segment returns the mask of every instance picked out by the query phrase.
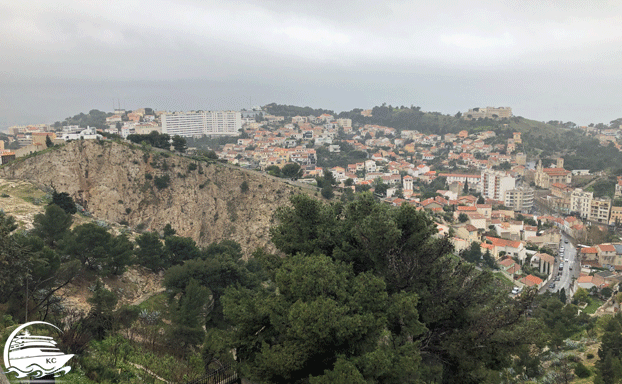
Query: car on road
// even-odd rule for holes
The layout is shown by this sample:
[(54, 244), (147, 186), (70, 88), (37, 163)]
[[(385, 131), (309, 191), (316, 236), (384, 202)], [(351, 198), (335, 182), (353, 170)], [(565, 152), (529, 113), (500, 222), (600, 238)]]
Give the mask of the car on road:
[(514, 287), (512, 290), (512, 294), (515, 295), (519, 294), (521, 292), (521, 288), (519, 287)]
[(570, 260), (567, 258), (565, 258), (564, 261), (567, 262)]
[(567, 240), (568, 239), (564, 240), (564, 243), (568, 244), (570, 242)]
[(556, 275), (555, 281), (560, 281), (561, 278), (559, 274), (557, 277)]
[(549, 286), (549, 288), (553, 289), (554, 287), (555, 289), (555, 284), (553, 281)]

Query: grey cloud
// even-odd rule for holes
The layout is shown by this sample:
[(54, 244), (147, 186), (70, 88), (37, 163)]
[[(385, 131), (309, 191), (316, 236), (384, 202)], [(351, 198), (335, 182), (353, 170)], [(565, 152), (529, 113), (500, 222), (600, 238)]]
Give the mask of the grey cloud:
[(369, 107), (384, 102), (411, 105), (452, 114), (473, 106), (510, 105), (520, 115), (542, 120), (559, 119), (583, 123), (609, 121), (622, 114), (613, 101), (619, 99), (622, 32), (619, 26), (622, 19), (621, 4), (613, 1), (591, 2), (588, 6), (582, 1), (447, 1), (427, 2), (399, 1), (249, 1), (225, 2), (189, 0), (169, 1), (128, 0), (121, 3), (89, 2), (65, 0), (20, 2), (0, 0), (0, 44), (3, 56), (0, 66), (1, 125), (31, 119), (57, 119), (92, 108), (110, 109), (108, 100), (122, 96), (130, 109), (148, 104), (160, 108), (238, 108), (249, 95), (259, 102), (296, 103), (340, 110), (356, 107)]

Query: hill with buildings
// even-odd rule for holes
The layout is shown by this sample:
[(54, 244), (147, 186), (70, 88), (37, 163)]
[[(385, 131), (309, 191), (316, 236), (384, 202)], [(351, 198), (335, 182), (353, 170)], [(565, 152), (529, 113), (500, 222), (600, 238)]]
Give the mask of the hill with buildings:
[(170, 223), (180, 236), (192, 237), (200, 246), (224, 239), (234, 240), (240, 243), (245, 251), (251, 251), (258, 247), (270, 246), (268, 231), (273, 212), (280, 206), (287, 204), (289, 196), (302, 190), (273, 177), (223, 164), (202, 162), (174, 155), (169, 152), (152, 150), (122, 143), (107, 141), (91, 141), (83, 140), (52, 148), (17, 160), (0, 168), (0, 178), (27, 180), (41, 186), (53, 187), (60, 192), (67, 192), (88, 212), (99, 219), (114, 223), (121, 223), (139, 230), (161, 231), (164, 226)]

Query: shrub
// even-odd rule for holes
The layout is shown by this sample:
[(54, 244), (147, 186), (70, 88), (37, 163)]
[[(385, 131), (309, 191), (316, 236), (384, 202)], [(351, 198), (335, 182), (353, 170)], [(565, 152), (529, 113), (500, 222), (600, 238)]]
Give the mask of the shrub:
[(197, 169), (198, 168), (197, 164), (193, 163), (190, 163), (188, 166), (188, 171), (193, 171)]
[(145, 173), (145, 179), (150, 180), (154, 177), (149, 173)]
[(5, 198), (11, 197), (7, 194), (5, 192), (4, 194), (3, 192), (0, 196), (0, 197)]
[(582, 362), (578, 362), (576, 366), (574, 371), (576, 375), (580, 378), (586, 378), (590, 376), (591, 372)]
[(243, 193), (244, 193), (248, 191), (249, 187), (247, 181), (243, 181), (240, 186), (242, 194)]
[(136, 231), (138, 232), (142, 232), (146, 228), (146, 224), (145, 223), (141, 223), (136, 226)]
[(132, 210), (132, 209), (128, 207), (128, 208), (125, 209), (126, 214), (130, 214)]
[(123, 200), (118, 200), (119, 205), (120, 204), (123, 204)]
[(587, 359), (592, 359), (594, 358), (594, 354), (592, 353), (588, 353), (587, 355)]
[(168, 187), (170, 182), (170, 178), (168, 174), (166, 174), (160, 177), (155, 177), (154, 181), (154, 185), (159, 189), (163, 189)]

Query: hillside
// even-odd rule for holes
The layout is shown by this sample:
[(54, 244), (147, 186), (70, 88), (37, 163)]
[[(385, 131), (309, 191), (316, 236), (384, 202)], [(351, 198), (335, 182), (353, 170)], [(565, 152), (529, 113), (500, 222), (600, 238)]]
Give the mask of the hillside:
[[(265, 175), (221, 164), (209, 164), (170, 154), (166, 152), (155, 152), (121, 143), (77, 141), (61, 147), (52, 148), (30, 157), (24, 158), (0, 168), (0, 178), (27, 180), (41, 186), (52, 186), (60, 192), (67, 192), (95, 217), (113, 223), (123, 223), (140, 230), (160, 231), (169, 222), (179, 235), (191, 237), (201, 246), (225, 239), (234, 240), (241, 244), (246, 256), (257, 247), (273, 248), (270, 243), (268, 232), (273, 212), (280, 206), (288, 204), (290, 195), (301, 191), (301, 189)], [(249, 189), (242, 193), (241, 186), (245, 180)]]

